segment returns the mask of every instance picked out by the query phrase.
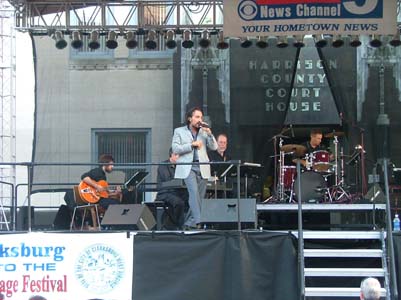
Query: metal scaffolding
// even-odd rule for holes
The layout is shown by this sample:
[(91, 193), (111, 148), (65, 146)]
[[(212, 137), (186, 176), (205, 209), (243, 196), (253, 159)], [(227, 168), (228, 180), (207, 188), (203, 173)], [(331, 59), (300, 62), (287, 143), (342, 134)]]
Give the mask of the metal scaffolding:
[(194, 1), (172, 0), (147, 0), (137, 1), (133, 0), (123, 1), (94, 0), (84, 1), (59, 1), (55, 0), (37, 1), (12, 1), (12, 3), (16, 10), (16, 26), (19, 31), (29, 30), (35, 34), (48, 33), (57, 30), (65, 31), (72, 30), (98, 30), (105, 31), (114, 30), (119, 31), (145, 29), (151, 28), (156, 30), (177, 29), (191, 29), (195, 30), (210, 29), (221, 29), (223, 25), (223, 0)]
[[(0, 162), (16, 162), (16, 109), (15, 66), (15, 41), (14, 18), (14, 9), (6, 0), (0, 0), (0, 102)], [(0, 228), (3, 229), (3, 225), (6, 224), (4, 218), (5, 218), (3, 206), (12, 206), (11, 199), (12, 188), (15, 184), (16, 179), (15, 172), (15, 166), (3, 166), (0, 166), (0, 209), (2, 214), (0, 216)]]

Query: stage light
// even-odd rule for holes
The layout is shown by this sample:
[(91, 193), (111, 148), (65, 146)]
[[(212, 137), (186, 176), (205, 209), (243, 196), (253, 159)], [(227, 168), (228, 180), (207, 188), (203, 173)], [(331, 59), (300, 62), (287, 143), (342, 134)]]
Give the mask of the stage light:
[(173, 30), (168, 30), (166, 34), (166, 46), (168, 49), (172, 49), (176, 48), (177, 44), (175, 40), (175, 34)]
[(184, 30), (183, 35), (183, 40), (181, 44), (183, 48), (188, 49), (193, 47), (194, 45), (193, 41), (191, 40), (192, 36), (191, 31), (189, 30)]
[(286, 36), (279, 36), (277, 41), (277, 45), (275, 45), (279, 48), (284, 48), (288, 47), (288, 40)]
[(76, 31), (73, 31), (72, 34), (71, 39), (72, 39), (71, 43), (71, 47), (75, 49), (79, 49), (82, 48), (83, 44), (81, 37), (81, 36), (80, 32)]
[(88, 44), (88, 47), (93, 50), (99, 49), (100, 48), (99, 37), (99, 32), (95, 30), (96, 31), (92, 31), (90, 35), (90, 40)]
[(129, 49), (133, 49), (137, 47), (138, 45), (138, 41), (136, 39), (136, 33), (132, 31), (130, 31), (126, 33), (126, 47)]
[(227, 49), (229, 46), (229, 44), (225, 41), (224, 36), (224, 35), (223, 31), (219, 31), (218, 34), (218, 40), (217, 45), (216, 47), (221, 50)]
[(341, 35), (335, 35), (334, 37), (333, 35), (332, 43), (332, 47), (337, 48), (342, 47), (344, 45), (344, 41)]
[(200, 47), (204, 48), (208, 48), (210, 45), (210, 34), (208, 30), (204, 30), (201, 34), (201, 36), (199, 42)]
[(361, 40), (360, 42), (359, 36), (355, 35), (352, 35), (350, 38), (350, 43), (349, 43), (351, 47), (358, 47), (362, 45)]
[(110, 49), (116, 49), (118, 47), (118, 43), (117, 40), (118, 36), (116, 32), (115, 31), (111, 31), (108, 33), (108, 37), (106, 43), (106, 47)]
[(305, 44), (303, 40), (304, 40), (304, 36), (302, 35), (295, 35), (294, 38), (293, 46), (297, 48), (301, 48), (305, 46)]
[(315, 41), (315, 46), (319, 48), (323, 48), (323, 47), (327, 46), (327, 41), (323, 35), (315, 35), (313, 36)]
[(378, 47), (382, 46), (381, 36), (379, 35), (372, 35), (371, 38), (370, 43), (369, 41), (370, 46), (374, 48), (378, 48)]
[(156, 40), (155, 42), (156, 36), (156, 31), (154, 30), (149, 30), (147, 37), (147, 39), (145, 43), (145, 47), (148, 49), (152, 50), (156, 49), (157, 45)]
[(56, 31), (54, 34), (54, 38), (56, 42), (55, 45), (57, 49), (63, 49), (67, 46), (67, 42), (65, 41), (63, 33), (60, 31)]
[(248, 47), (252, 46), (252, 41), (250, 40), (246, 37), (247, 38), (240, 38), (240, 46), (243, 48), (250, 48)]
[(397, 47), (401, 45), (400, 33), (398, 29), (397, 28), (397, 32), (392, 36), (391, 35), (391, 40), (389, 42), (390, 45), (394, 47)]
[(265, 37), (259, 36), (256, 42), (256, 46), (259, 48), (263, 49), (267, 47), (268, 47), (267, 38)]

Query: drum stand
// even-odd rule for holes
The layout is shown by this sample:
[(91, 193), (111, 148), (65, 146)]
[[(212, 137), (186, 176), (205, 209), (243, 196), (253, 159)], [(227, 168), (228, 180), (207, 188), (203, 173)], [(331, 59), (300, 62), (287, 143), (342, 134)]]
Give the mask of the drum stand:
[(335, 161), (334, 165), (335, 177), (335, 185), (328, 188), (327, 194), (329, 202), (350, 202), (352, 198), (350, 193), (345, 189), (344, 170), (344, 159), (343, 150), (341, 147), (340, 157), (341, 167), (341, 171), (339, 175), (338, 168), (338, 139), (336, 135), (334, 136), (335, 154)]

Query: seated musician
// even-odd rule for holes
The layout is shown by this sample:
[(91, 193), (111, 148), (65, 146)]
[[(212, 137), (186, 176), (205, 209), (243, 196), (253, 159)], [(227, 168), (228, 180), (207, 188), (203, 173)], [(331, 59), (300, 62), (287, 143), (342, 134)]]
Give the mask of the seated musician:
[(186, 188), (172, 188), (163, 188), (161, 184), (173, 180), (174, 178), (176, 164), (179, 155), (173, 152), (171, 147), (169, 150), (169, 159), (162, 162), (166, 163), (170, 163), (172, 164), (159, 165), (157, 172), (157, 181), (159, 190), (158, 191), (156, 198), (157, 201), (163, 201), (169, 206), (168, 215), (172, 224), (172, 225), (164, 223), (164, 226), (168, 228), (165, 229), (182, 229), (184, 223), (185, 217), (185, 211), (188, 201), (188, 193)]
[(102, 182), (106, 182), (107, 178), (105, 173), (111, 173), (114, 167), (114, 160), (112, 155), (106, 154), (102, 154), (99, 159), (100, 166), (89, 171), (85, 173), (81, 176), (82, 181), (94, 189), (95, 192), (100, 193), (106, 192), (107, 197), (100, 197), (98, 204), (102, 207), (106, 209), (109, 205), (114, 204), (119, 204), (121, 200), (121, 188), (118, 188), (114, 191), (109, 191), (108, 187), (103, 185)]
[[(327, 149), (321, 143), (323, 138), (323, 134), (321, 130), (319, 129), (312, 129), (310, 133), (310, 137), (309, 141), (306, 142), (302, 144), (302, 145), (306, 147), (306, 151), (303, 155), (308, 156), (317, 151), (326, 151)], [(308, 168), (308, 160), (306, 159), (300, 159), (300, 163), (301, 163), (303, 167)], [(332, 159), (332, 155), (330, 155), (331, 160)], [(296, 160), (294, 160), (295, 164)]]
[[(218, 144), (217, 150), (213, 151), (208, 151), (209, 160), (212, 162), (223, 162), (231, 160), (230, 156), (227, 153), (227, 149), (228, 139), (226, 134), (222, 133), (217, 136), (217, 146)], [(211, 167), (211, 175), (214, 176), (218, 176), (218, 177), (225, 171), (228, 166), (229, 165), (221, 164), (212, 164)]]

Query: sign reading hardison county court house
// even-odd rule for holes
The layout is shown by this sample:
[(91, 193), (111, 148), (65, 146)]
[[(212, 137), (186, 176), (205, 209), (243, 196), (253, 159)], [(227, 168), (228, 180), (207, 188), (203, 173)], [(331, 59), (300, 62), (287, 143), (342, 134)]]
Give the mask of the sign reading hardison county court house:
[(396, 30), (396, 0), (272, 0), (224, 0), (224, 32), (226, 36), (234, 37), (280, 35), (328, 34), (394, 34)]

